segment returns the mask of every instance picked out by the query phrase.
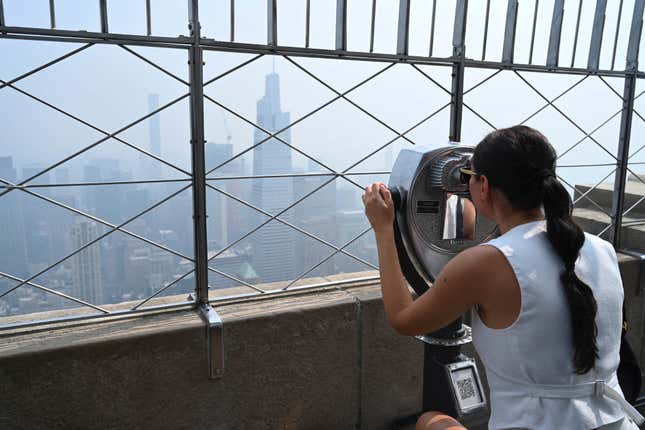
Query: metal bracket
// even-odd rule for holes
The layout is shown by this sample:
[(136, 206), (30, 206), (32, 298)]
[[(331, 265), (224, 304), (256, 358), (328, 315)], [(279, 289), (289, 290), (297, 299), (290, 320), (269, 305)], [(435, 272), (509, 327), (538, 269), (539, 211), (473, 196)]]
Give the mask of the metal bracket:
[(206, 323), (206, 335), (209, 376), (210, 379), (218, 379), (222, 377), (224, 372), (224, 359), (223, 336), (223, 325), (221, 319), (215, 310), (208, 304), (201, 304), (198, 309), (200, 316)]
[(472, 342), (472, 328), (462, 323), (462, 328), (465, 330), (463, 335), (461, 337), (454, 339), (442, 339), (436, 338), (426, 335), (421, 335), (415, 336), (416, 339), (421, 341), (426, 344), (444, 346), (458, 346), (467, 344)]

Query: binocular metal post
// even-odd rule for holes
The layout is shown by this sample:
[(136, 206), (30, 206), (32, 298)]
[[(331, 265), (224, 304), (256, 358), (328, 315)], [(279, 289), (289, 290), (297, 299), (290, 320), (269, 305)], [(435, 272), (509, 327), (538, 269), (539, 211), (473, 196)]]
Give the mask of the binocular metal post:
[[(402, 272), (409, 284), (419, 296), (424, 294), (444, 266), (454, 256), (464, 249), (482, 242), (495, 233), (495, 226), (485, 219), (476, 216), (476, 210), (470, 199), (468, 183), (461, 174), (461, 168), (471, 168), (470, 161), (474, 148), (451, 144), (447, 145), (432, 145), (401, 150), (393, 167), (388, 186), (393, 198), (395, 209), (394, 231), (398, 257)], [(459, 317), (451, 324), (430, 334), (417, 337), (424, 345), (423, 411), (438, 411), (459, 418), (486, 407), (486, 400), (475, 361), (461, 352), (461, 346), (472, 341), (470, 328), (462, 323), (463, 318)], [(395, 426), (409, 423), (418, 418), (418, 414), (395, 421)]]
[(424, 343), (423, 388), (422, 397), (422, 412), (398, 419), (394, 423), (394, 427), (406, 426), (415, 422), (423, 412), (436, 411), (458, 418), (479, 410), (486, 406), (486, 400), (475, 362), (473, 359), (461, 353), (461, 346), (472, 342), (471, 328), (463, 324), (461, 317), (449, 325), (429, 335), (415, 336)]
[(472, 379), (465, 379), (467, 386), (455, 385), (452, 372), (474, 365), (474, 360), (461, 353), (461, 346), (471, 342), (472, 340), (470, 327), (462, 324), (461, 316), (453, 323), (429, 335), (417, 336), (424, 344), (423, 411), (437, 410), (457, 418), (473, 409), (460, 405), (460, 387), (463, 394), (470, 394), (480, 398), (476, 407), (482, 406), (483, 400), (481, 385), (474, 386), (473, 384), (480, 384), (476, 369), (474, 367), (474, 375), (466, 375)]

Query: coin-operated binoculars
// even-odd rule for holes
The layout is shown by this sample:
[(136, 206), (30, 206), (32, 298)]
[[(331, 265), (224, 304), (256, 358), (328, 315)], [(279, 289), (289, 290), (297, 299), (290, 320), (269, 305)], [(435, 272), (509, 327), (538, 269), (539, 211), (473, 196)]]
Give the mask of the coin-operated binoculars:
[[(462, 250), (487, 240), (496, 233), (496, 227), (492, 222), (477, 216), (469, 191), (468, 176), (461, 173), (459, 168), (468, 167), (475, 148), (450, 144), (446, 145), (433, 145), (401, 150), (393, 167), (388, 186), (392, 194), (395, 208), (395, 219), (394, 226), (396, 245), (402, 271), (407, 281), (419, 296), (423, 294), (449, 260)], [(461, 346), (472, 341), (470, 327), (466, 326), (460, 317), (452, 323), (432, 333), (416, 337), (424, 343), (423, 411), (437, 410), (459, 418), (477, 411), (486, 406), (485, 396), (475, 361), (460, 352)]]

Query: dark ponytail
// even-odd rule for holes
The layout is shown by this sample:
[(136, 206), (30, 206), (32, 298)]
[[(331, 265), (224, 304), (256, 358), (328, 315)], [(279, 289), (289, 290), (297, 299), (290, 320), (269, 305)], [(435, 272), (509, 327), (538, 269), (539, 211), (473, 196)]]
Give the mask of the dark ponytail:
[(571, 214), (572, 206), (569, 194), (551, 171), (542, 175), (544, 188), (543, 204), (547, 226), (547, 236), (553, 247), (564, 263), (564, 270), (560, 278), (562, 282), (570, 311), (573, 338), (574, 352), (573, 360), (575, 371), (579, 374), (585, 374), (594, 367), (595, 361), (598, 357), (596, 316), (597, 310), (597, 304), (592, 291), (590, 287), (579, 279), (574, 270), (575, 263), (585, 239), (583, 231), (573, 220)]
[(478, 175), (486, 175), (491, 186), (503, 192), (506, 197), (516, 210), (530, 210), (543, 206), (547, 225), (547, 236), (555, 251), (564, 262), (564, 269), (560, 277), (570, 311), (574, 352), (573, 363), (575, 371), (580, 374), (586, 373), (594, 367), (595, 361), (598, 357), (596, 316), (597, 304), (590, 287), (580, 280), (574, 270), (576, 261), (585, 239), (584, 233), (572, 218), (572, 202), (569, 194), (555, 176), (556, 152), (546, 138), (538, 131), (526, 126), (515, 126), (509, 128), (497, 130), (487, 135), (476, 147), (472, 161), (474, 169)]

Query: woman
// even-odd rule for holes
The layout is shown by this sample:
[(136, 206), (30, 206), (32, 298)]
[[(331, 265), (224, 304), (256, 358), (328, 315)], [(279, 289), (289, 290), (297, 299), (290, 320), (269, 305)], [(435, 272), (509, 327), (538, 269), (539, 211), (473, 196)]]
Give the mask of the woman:
[[(384, 306), (389, 323), (402, 335), (414, 335), (432, 332), (448, 324), (472, 308), (474, 344), (485, 366), (490, 388), (491, 406), (489, 430), (519, 428), (537, 430), (573, 429), (638, 429), (625, 414), (626, 405), (616, 378), (621, 334), (623, 291), (615, 252), (610, 244), (581, 230), (571, 218), (571, 198), (555, 175), (556, 152), (540, 132), (525, 126), (517, 126), (490, 133), (476, 147), (469, 169), (461, 169), (469, 178), (469, 188), (477, 213), (495, 221), (500, 231), (499, 238), (463, 251), (448, 263), (425, 294), (413, 301), (402, 275), (395, 246), (393, 228), (394, 214), (392, 197), (383, 183), (375, 183), (367, 187), (363, 199), (367, 215), (376, 235)], [(464, 429), (456, 420), (438, 412), (428, 412), (418, 419), (417, 429)], [(623, 401), (610, 399), (611, 394)]]

